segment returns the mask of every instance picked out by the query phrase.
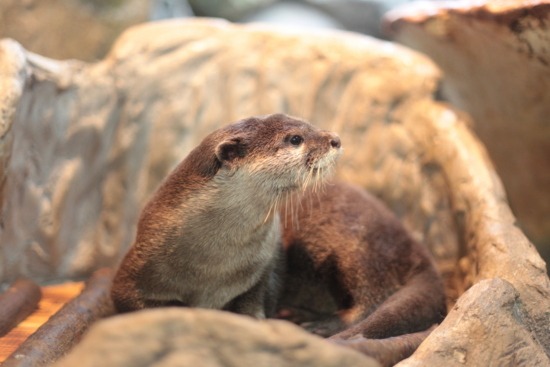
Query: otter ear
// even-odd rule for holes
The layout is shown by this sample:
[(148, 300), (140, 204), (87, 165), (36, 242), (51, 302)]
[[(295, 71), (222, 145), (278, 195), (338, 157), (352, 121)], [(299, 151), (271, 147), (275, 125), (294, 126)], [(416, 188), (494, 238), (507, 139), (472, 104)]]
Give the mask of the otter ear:
[(217, 158), (220, 162), (230, 162), (237, 158), (243, 158), (246, 154), (246, 146), (241, 138), (233, 138), (224, 141), (217, 145), (215, 153)]

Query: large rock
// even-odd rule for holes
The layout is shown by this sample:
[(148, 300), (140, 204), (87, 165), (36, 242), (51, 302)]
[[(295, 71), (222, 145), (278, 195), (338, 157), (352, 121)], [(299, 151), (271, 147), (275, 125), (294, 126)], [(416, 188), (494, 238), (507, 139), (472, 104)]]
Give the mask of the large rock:
[[(509, 283), (521, 304), (526, 333), (550, 355), (550, 286), (543, 261), (515, 223), (500, 182), (480, 142), (471, 134), (466, 117), (432, 99), (440, 78), (437, 69), (426, 58), (396, 45), (346, 33), (274, 31), (270, 28), (234, 26), (227, 23), (195, 20), (149, 24), (130, 29), (118, 40), (107, 57), (98, 63), (54, 62), (26, 51), (13, 41), (3, 41), (0, 46), (1, 103), (0, 172), (2, 222), (0, 237), (2, 260), (0, 278), (5, 282), (23, 273), (40, 280), (87, 274), (100, 265), (114, 263), (130, 244), (140, 206), (162, 178), (207, 133), (224, 124), (249, 115), (284, 112), (306, 118), (321, 127), (339, 132), (346, 150), (339, 166), (338, 176), (364, 186), (386, 201), (416, 236), (430, 248), (446, 278), (450, 305), (467, 287), (484, 279), (500, 278)], [(473, 347), (488, 350), (500, 340), (496, 337), (466, 339)], [(476, 293), (472, 297), (481, 303), (484, 296)], [(456, 311), (465, 316), (470, 305)], [(472, 327), (464, 323), (463, 332), (468, 334)], [(495, 331), (506, 326), (495, 323)]]
[[(541, 345), (539, 340), (532, 338), (527, 319), (530, 317), (526, 312), (517, 292), (509, 283), (499, 278), (488, 280), (483, 280), (468, 290), (459, 300), (439, 328), (434, 331), (417, 350), (413, 356), (397, 365), (399, 367), (444, 366), (450, 367), (455, 366), (548, 366), (550, 362), (545, 350), (549, 346)], [(472, 340), (493, 340), (488, 349), (487, 343), (472, 343)]]
[(183, 366), (228, 367), (246, 366), (323, 367), (355, 366), (368, 367), (379, 367), (377, 362), (353, 350), (331, 344), (318, 337), (314, 336), (287, 322), (271, 320), (267, 321), (258, 321), (248, 317), (218, 311), (181, 309), (150, 310), (128, 315), (115, 317), (101, 322), (92, 328), (84, 339), (68, 356), (56, 363), (55, 367), (89, 366), (124, 367), (156, 366), (160, 367)]
[(115, 1), (105, 0), (1, 0), (0, 5), (0, 38), (8, 37), (13, 38), (24, 45), (27, 49), (42, 55), (59, 59), (74, 58), (92, 61), (104, 56), (117, 36), (128, 26), (148, 20), (151, 3), (156, 3), (156, 0), (119, 0)]
[(2, 169), (0, 173), (1, 211), (0, 243), (5, 244), (1, 249), (0, 277), (4, 283), (20, 275), (26, 275), (42, 281), (88, 274), (100, 264), (113, 264), (119, 255), (121, 248), (132, 240), (131, 229), (137, 218), (139, 198), (137, 194), (138, 177), (144, 173), (139, 164), (144, 148), (144, 125), (137, 129), (124, 123), (119, 108), (120, 100), (112, 74), (79, 62), (56, 63), (25, 51), (13, 41), (5, 40), (0, 43), (0, 71), (5, 88), (0, 91), (0, 99), (3, 103), (0, 124), (3, 128), (0, 140)]
[(443, 95), (455, 105), (469, 112), (474, 120), (473, 128), (487, 147), (507, 190), (513, 210), (526, 233), (550, 259), (550, 47), (550, 1), (504, 1), (488, 0), (484, 1), (427, 2), (397, 9), (387, 15), (387, 26), (397, 40), (429, 55), (444, 70)]
[[(119, 39), (106, 59), (99, 63), (55, 62), (25, 51), (9, 40), (3, 43), (5, 65), (12, 88), (9, 108), (19, 107), (16, 114), (6, 116), (6, 139), (15, 143), (3, 157), (10, 160), (5, 176), (5, 222), (0, 238), (11, 245), (1, 279), (9, 279), (21, 273), (45, 279), (86, 274), (98, 265), (110, 264), (130, 244), (139, 207), (169, 170), (210, 131), (242, 117), (279, 111), (301, 116), (324, 128), (338, 131), (344, 140), (346, 152), (340, 166), (340, 175), (370, 188), (389, 202), (419, 238), (432, 248), (445, 272), (452, 272), (458, 257), (458, 243), (445, 187), (438, 170), (424, 170), (419, 157), (423, 149), (416, 146), (402, 121), (408, 121), (407, 113), (396, 113), (416, 110), (415, 100), (428, 100), (437, 82), (438, 71), (423, 58), (394, 45), (358, 36), (322, 32), (304, 36), (294, 33), (276, 33), (269, 29), (234, 27), (223, 22), (173, 21), (133, 28)], [(401, 185), (400, 178), (411, 184)]]

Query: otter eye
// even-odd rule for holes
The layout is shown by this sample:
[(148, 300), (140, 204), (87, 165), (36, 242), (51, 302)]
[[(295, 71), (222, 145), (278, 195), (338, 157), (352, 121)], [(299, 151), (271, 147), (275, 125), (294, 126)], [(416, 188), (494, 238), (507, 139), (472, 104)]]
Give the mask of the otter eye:
[(299, 146), (304, 140), (302, 136), (296, 135), (294, 135), (290, 137), (289, 141), (292, 145)]

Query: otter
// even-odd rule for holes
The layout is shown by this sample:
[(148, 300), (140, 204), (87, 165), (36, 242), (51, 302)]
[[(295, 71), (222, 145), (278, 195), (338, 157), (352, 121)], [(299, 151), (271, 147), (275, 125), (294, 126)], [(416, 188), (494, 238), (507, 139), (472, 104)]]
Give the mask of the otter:
[[(135, 242), (123, 260), (113, 282), (112, 297), (118, 311), (125, 312), (150, 307), (176, 305), (226, 310), (259, 318), (274, 317), (290, 320), (319, 335), (363, 351), (370, 348), (360, 340), (378, 339), (421, 332), (440, 322), (446, 313), (443, 283), (427, 250), (411, 236), (392, 212), (366, 191), (350, 184), (327, 179), (342, 149), (339, 137), (334, 133), (317, 129), (305, 121), (281, 114), (245, 119), (217, 130), (206, 137), (168, 176), (142, 211)], [(425, 336), (411, 335), (407, 343), (415, 345), (398, 355), (410, 354)]]
[(412, 237), (393, 213), (379, 200), (361, 188), (342, 182), (328, 182), (320, 192), (306, 191), (301, 204), (283, 216), (283, 222), (286, 223), (283, 240), (287, 260), (285, 286), (279, 303), (281, 316), (301, 325), (313, 333), (336, 340), (342, 341), (359, 337), (370, 339), (380, 339), (425, 330), (440, 322), (446, 314), (446, 306), (443, 282), (427, 249)]
[(273, 314), (276, 303), (281, 254), (281, 223), (277, 209), (293, 192), (318, 182), (332, 169), (340, 151), (340, 139), (336, 134), (318, 129), (304, 121), (281, 114), (248, 118), (215, 131), (206, 137), (174, 170), (161, 185), (141, 213), (135, 242), (123, 260), (115, 276), (111, 292), (115, 306), (120, 313), (150, 307), (176, 305), (227, 310), (260, 318)]

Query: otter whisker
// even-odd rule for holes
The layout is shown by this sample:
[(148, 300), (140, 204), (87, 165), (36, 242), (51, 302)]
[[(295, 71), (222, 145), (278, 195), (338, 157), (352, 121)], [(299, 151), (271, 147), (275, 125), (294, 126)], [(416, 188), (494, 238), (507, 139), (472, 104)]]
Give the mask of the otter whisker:
[(327, 181), (329, 181), (326, 179), (332, 175), (332, 165), (334, 164), (330, 163), (332, 164), (327, 167), (326, 166), (323, 177), (321, 181), (321, 185), (320, 191), (322, 192), (325, 190)]
[(272, 208), (271, 204), (267, 212), (267, 214), (263, 222), (263, 224), (267, 223), (268, 219), (269, 219)]
[(277, 197), (275, 202), (274, 209), (274, 213), (278, 211), (280, 206), (280, 202), (284, 193), (281, 192)]
[(306, 189), (310, 186), (313, 175), (313, 166), (311, 167), (310, 168), (308, 172), (307, 179), (307, 184), (304, 189)]
[[(285, 221), (284, 226), (286, 229), (286, 224), (288, 216), (288, 206), (289, 194), (288, 194), (286, 195), (285, 196), (285, 217), (284, 215)], [(292, 207), (289, 209), (292, 210)]]
[(301, 187), (302, 185), (302, 192), (305, 191), (306, 188), (308, 184), (309, 170), (305, 170), (301, 178), (302, 180)]
[(277, 189), (276, 194), (276, 196), (275, 197), (270, 204), (269, 208), (268, 209), (267, 214), (263, 222), (264, 225), (268, 220), (269, 219), (271, 214), (273, 213), (273, 216), (277, 210), (278, 202), (280, 195), (281, 195), (279, 191)]
[(316, 168), (316, 172), (315, 170), (312, 178), (313, 182), (312, 187), (313, 192), (316, 192), (318, 180), (319, 170), (319, 168)]
[(307, 190), (306, 189), (309, 184), (309, 176), (311, 171), (308, 170), (304, 178), (304, 181), (302, 185), (302, 190), (303, 192)]
[[(299, 217), (297, 212), (296, 211), (298, 210), (297, 205), (291, 202), (292, 218), (292, 223), (293, 227), (297, 230), (299, 230), (300, 227), (298, 217)], [(296, 197), (298, 203), (301, 205), (301, 201)], [(301, 195), (298, 193), (294, 194), (293, 197), (295, 197), (295, 195)]]
[(292, 224), (295, 228), (299, 229), (300, 225), (297, 219), (296, 218), (296, 214), (295, 205), (293, 201), (293, 199), (294, 195), (291, 195), (290, 198), (290, 218), (292, 222)]
[(323, 167), (319, 167), (318, 170), (317, 174), (315, 177), (314, 192), (318, 192), (321, 182), (323, 178)]
[(312, 181), (314, 168), (315, 167), (311, 166), (307, 175), (306, 180), (306, 184), (305, 184), (303, 189), (304, 193), (305, 191), (310, 185), (311, 179)]

